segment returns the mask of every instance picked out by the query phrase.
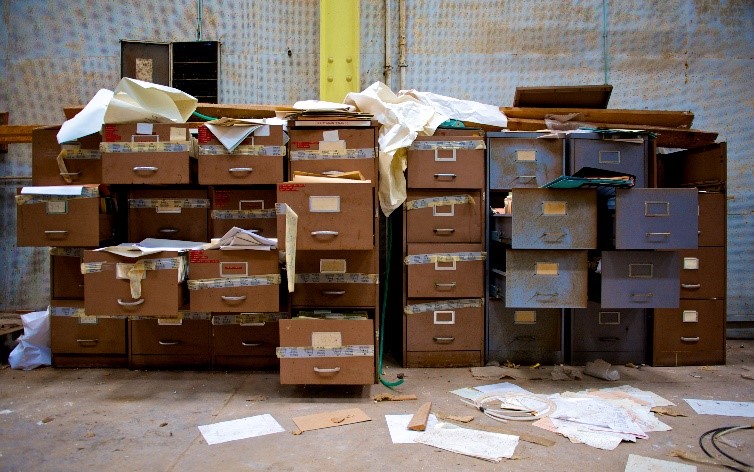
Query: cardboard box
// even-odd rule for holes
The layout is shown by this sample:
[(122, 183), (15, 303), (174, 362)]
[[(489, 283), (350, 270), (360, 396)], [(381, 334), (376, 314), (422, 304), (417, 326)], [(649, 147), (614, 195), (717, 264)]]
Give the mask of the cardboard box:
[(341, 172), (360, 171), (366, 180), (370, 180), (375, 187), (377, 181), (377, 128), (369, 126), (356, 128), (290, 128), (289, 133), (290, 138), (289, 147), (289, 172), (291, 177), (295, 171), (321, 174), (332, 171)]
[(277, 219), (275, 211), (276, 193), (275, 189), (254, 189), (224, 188), (210, 187), (211, 210), (210, 217), (211, 237), (218, 238), (222, 236), (235, 226), (247, 230), (252, 230), (267, 238), (277, 238)]
[(198, 128), (198, 182), (203, 185), (242, 185), (275, 184), (285, 180), (284, 168), (286, 148), (282, 126), (276, 125), (265, 125), (255, 131), (238, 145), (231, 154), (205, 125)]
[(202, 189), (131, 189), (128, 194), (128, 242), (139, 242), (146, 238), (170, 239), (202, 242), (209, 241), (208, 234), (208, 224), (209, 202), (206, 190)]
[(190, 306), (192, 311), (211, 312), (277, 312), (279, 308), (279, 295), (280, 275), (278, 251), (244, 250), (191, 250), (189, 256), (189, 282)]
[[(87, 314), (93, 316), (107, 316), (118, 315), (175, 318), (184, 301), (183, 290), (185, 286), (183, 279), (186, 255), (171, 251), (165, 251), (155, 254), (134, 258), (129, 258), (104, 251), (86, 250), (84, 254), (84, 263), (82, 267), (85, 281), (84, 294), (84, 306)], [(143, 260), (158, 260), (165, 268), (145, 270), (143, 279), (139, 280), (141, 291), (140, 296), (133, 298), (130, 281), (127, 276), (131, 266)], [(151, 262), (141, 262), (141, 264), (151, 264)]]
[(83, 259), (83, 248), (50, 248), (50, 281), (51, 285), (50, 290), (52, 300), (83, 300), (84, 296), (84, 278), (81, 272), (81, 263)]
[(88, 185), (83, 187), (82, 195), (52, 195), (48, 194), (32, 195), (16, 195), (17, 223), (17, 246), (98, 247), (101, 241), (112, 239), (115, 207), (109, 197), (102, 196), (101, 192), (106, 192), (105, 188), (100, 189), (95, 185)]
[(129, 124), (107, 124), (102, 127), (102, 143), (100, 147), (102, 154), (103, 182), (114, 184), (187, 184), (195, 181), (196, 160), (190, 157), (193, 151), (190, 130), (197, 124), (187, 123), (155, 124), (148, 123), (133, 123)]
[[(56, 136), (61, 127), (59, 126), (37, 128), (32, 131), (32, 186), (45, 186), (95, 184), (102, 184), (102, 165), (100, 149), (101, 135), (98, 133), (83, 137), (77, 141), (62, 144), (58, 144)], [(63, 169), (59, 163), (58, 155), (63, 160)]]

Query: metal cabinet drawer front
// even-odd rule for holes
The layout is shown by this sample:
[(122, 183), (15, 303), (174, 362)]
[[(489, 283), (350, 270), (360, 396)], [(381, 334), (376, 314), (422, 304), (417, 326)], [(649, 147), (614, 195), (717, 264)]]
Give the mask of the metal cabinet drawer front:
[(602, 285), (601, 290), (601, 304), (603, 308), (673, 308), (678, 306), (680, 293), (679, 274), (680, 269), (679, 254), (675, 252), (647, 251), (606, 251), (602, 253), (601, 270)]
[(419, 138), (408, 151), (407, 182), (408, 188), (483, 188), (485, 179), (485, 158), (484, 141), (478, 137), (449, 138), (444, 136)]
[[(409, 191), (406, 206), (406, 234), (407, 242), (450, 243), (480, 243), (483, 239), (483, 204), (481, 191), (447, 191), (429, 192)], [(439, 199), (451, 202), (446, 204), (429, 204), (435, 206), (426, 206), (430, 200)], [(420, 205), (415, 209), (410, 205)]]
[(376, 261), (377, 251), (304, 251), (297, 253), (296, 270), (297, 278), (295, 291), (290, 294), (290, 305), (300, 307), (376, 307), (378, 290), (377, 278), (378, 270)]
[(654, 317), (654, 338), (653, 342), (655, 351), (667, 351), (724, 350), (725, 310), (725, 300), (682, 300), (680, 308), (655, 310)]
[(726, 247), (700, 247), (699, 249), (682, 251), (680, 253), (681, 264), (680, 281), (680, 298), (706, 299), (713, 298), (726, 298)]
[(633, 142), (605, 139), (598, 137), (573, 137), (569, 138), (570, 156), (570, 174), (574, 173), (584, 167), (589, 167), (630, 174), (635, 176), (635, 188), (642, 188), (647, 187), (647, 167), (648, 145), (646, 138), (643, 138), (641, 142)]
[(698, 192), (694, 189), (636, 189), (620, 190), (616, 190), (616, 249), (692, 249), (698, 247)]
[[(407, 296), (411, 298), (471, 298), (484, 296), (484, 272), (485, 262), (481, 244), (408, 244), (407, 249), (408, 255), (405, 261), (408, 277)], [(434, 255), (454, 259), (446, 262), (441, 261), (425, 263), (427, 255)]]
[(131, 353), (136, 355), (140, 354), (167, 355), (209, 355), (211, 338), (211, 327), (210, 320), (183, 320), (180, 325), (160, 325), (157, 319), (140, 319), (138, 320), (130, 320), (130, 335)]
[(126, 319), (98, 318), (95, 323), (82, 323), (80, 317), (68, 316), (51, 316), (50, 320), (51, 326), (51, 347), (53, 354), (126, 354)]
[(608, 309), (600, 307), (598, 303), (590, 302), (587, 309), (578, 309), (573, 311), (572, 322), (572, 351), (644, 351), (646, 339), (646, 313), (644, 309)]
[(544, 308), (550, 307), (571, 308), (587, 307), (587, 252), (571, 250), (506, 250), (506, 307), (515, 307)]
[[(564, 143), (563, 139), (537, 138), (543, 135), (538, 133), (526, 133), (524, 137), (492, 137), (488, 139), (490, 189), (535, 188), (539, 187), (555, 179), (563, 174), (563, 163)], [(504, 134), (508, 136), (516, 134)]]
[(589, 249), (596, 248), (597, 240), (597, 214), (596, 191), (590, 190), (514, 189), (512, 193), (514, 209), (512, 219), (512, 248), (517, 249)]
[(715, 193), (699, 192), (699, 209), (698, 246), (726, 246), (726, 220), (727, 208), (725, 194), (719, 193)]
[(228, 356), (275, 356), (275, 349), (279, 344), (279, 333), (278, 322), (259, 322), (258, 326), (236, 325), (212, 326), (213, 338), (213, 355)]
[[(407, 351), (434, 351), (481, 350), (484, 344), (484, 315), (482, 307), (434, 311), (411, 314), (406, 316), (406, 333)], [(410, 303), (418, 302), (411, 299)]]
[(561, 309), (534, 309), (507, 308), (500, 302), (494, 301), (489, 304), (488, 335), (489, 351), (514, 350), (557, 351), (561, 350)]

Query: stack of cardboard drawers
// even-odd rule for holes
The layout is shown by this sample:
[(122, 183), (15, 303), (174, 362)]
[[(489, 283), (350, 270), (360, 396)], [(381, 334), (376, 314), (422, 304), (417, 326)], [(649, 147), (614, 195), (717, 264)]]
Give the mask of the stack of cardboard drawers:
[[(280, 380), (282, 384), (371, 384), (375, 382), (377, 347), (376, 328), (379, 322), (379, 247), (376, 240), (379, 234), (377, 195), (377, 126), (369, 121), (334, 127), (319, 126), (315, 123), (290, 126), (289, 181), (277, 185), (278, 219), (278, 240), (287, 257), (295, 256), (295, 289), (290, 295), (292, 319), (280, 320)], [(293, 177), (300, 173), (332, 176), (359, 171), (365, 180), (341, 181), (318, 176), (300, 181)], [(297, 216), (297, 238), (286, 240), (286, 219), (293, 211)]]
[(434, 367), (477, 366), (483, 364), (484, 334), (484, 289), (486, 252), (484, 215), (486, 210), (485, 175), (485, 142), (479, 130), (438, 130), (433, 137), (419, 137), (408, 150), (407, 175), (407, 198), (404, 208), (404, 288), (403, 365), (409, 367)]

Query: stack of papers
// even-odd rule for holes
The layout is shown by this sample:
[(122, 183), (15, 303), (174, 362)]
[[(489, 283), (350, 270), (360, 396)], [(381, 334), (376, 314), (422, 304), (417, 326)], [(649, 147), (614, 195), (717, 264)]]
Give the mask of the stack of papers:
[(242, 229), (237, 227), (234, 227), (223, 236), (215, 242), (203, 245), (202, 249), (209, 250), (213, 249), (228, 250), (264, 250), (268, 251), (277, 248), (277, 239), (269, 238), (264, 237), (251, 231)]
[(630, 188), (634, 186), (635, 182), (635, 176), (628, 174), (599, 169), (589, 167), (585, 167), (570, 176), (563, 175), (544, 185), (543, 188), (567, 189), (578, 188), (612, 187), (623, 188)]

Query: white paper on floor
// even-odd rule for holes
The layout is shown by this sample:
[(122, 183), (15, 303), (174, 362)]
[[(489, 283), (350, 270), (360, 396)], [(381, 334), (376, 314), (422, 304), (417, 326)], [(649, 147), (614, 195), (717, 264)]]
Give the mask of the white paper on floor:
[(438, 423), (434, 428), (426, 431), (415, 439), (416, 442), (428, 445), (449, 451), (493, 462), (499, 462), (504, 458), (511, 458), (519, 441), (518, 436), (482, 431), (458, 427), (445, 423)]
[(450, 393), (472, 400), (477, 397), (485, 393), (489, 393), (493, 392), (498, 393), (505, 393), (509, 392), (522, 393), (531, 393), (519, 386), (508, 382), (504, 382), (500, 383), (471, 387), (467, 387), (451, 391)]
[(689, 399), (684, 399), (694, 410), (698, 414), (743, 417), (754, 417), (754, 403), (750, 402), (721, 401), (715, 400)]
[(682, 463), (669, 461), (646, 457), (638, 455), (630, 454), (624, 471), (626, 472), (697, 472), (697, 466)]
[[(408, 425), (414, 414), (401, 414), (399, 415), (385, 415), (386, 422), (390, 433), (391, 439), (394, 444), (412, 444), (416, 441), (413, 440), (425, 432), (408, 430)], [(427, 423), (427, 429), (433, 429), (438, 422), (437, 418), (434, 414), (430, 414)]]
[(604, 388), (600, 391), (607, 392), (622, 392), (641, 399), (649, 403), (651, 407), (664, 406), (675, 406), (674, 403), (650, 391), (646, 391), (627, 385), (616, 387)]
[(277, 433), (285, 431), (279, 423), (269, 414), (255, 416), (206, 425), (199, 426), (200, 431), (209, 445), (218, 444), (230, 441)]

